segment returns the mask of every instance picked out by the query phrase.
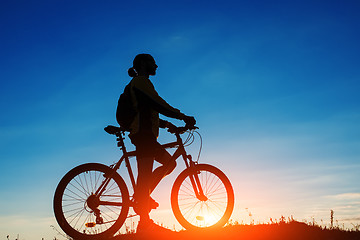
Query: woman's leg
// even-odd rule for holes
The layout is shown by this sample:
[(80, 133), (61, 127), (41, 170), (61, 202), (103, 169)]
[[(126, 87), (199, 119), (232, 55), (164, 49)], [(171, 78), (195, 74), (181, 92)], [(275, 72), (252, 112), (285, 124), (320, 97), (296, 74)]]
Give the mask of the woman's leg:
[(137, 156), (136, 155), (137, 163), (138, 173), (136, 185), (134, 191), (134, 198), (138, 205), (137, 212), (140, 216), (140, 221), (145, 222), (150, 221), (149, 214), (150, 210), (149, 205), (151, 182), (152, 176), (152, 172), (154, 160), (154, 148), (150, 146), (153, 141), (150, 141), (146, 138), (142, 137), (142, 138), (131, 139), (134, 145), (136, 146)]
[(151, 157), (140, 157), (137, 159), (138, 173), (136, 188), (136, 199), (138, 206), (138, 213), (140, 216), (140, 220), (142, 221), (146, 221), (150, 219), (149, 216), (149, 210), (150, 212), (149, 204), (151, 183), (150, 179), (152, 178), (152, 171), (154, 159)]
[(158, 143), (155, 159), (158, 162), (162, 164), (162, 165), (157, 168), (153, 171), (152, 178), (152, 182), (150, 186), (150, 193), (152, 192), (163, 178), (168, 175), (174, 170), (176, 166), (176, 162), (168, 152)]

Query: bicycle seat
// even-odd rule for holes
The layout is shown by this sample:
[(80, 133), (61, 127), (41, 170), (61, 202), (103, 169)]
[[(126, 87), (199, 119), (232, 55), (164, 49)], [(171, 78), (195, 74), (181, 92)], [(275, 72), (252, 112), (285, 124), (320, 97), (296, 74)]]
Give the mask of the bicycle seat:
[(123, 128), (121, 127), (111, 126), (113, 125), (109, 125), (103, 129), (109, 134), (116, 135), (118, 133), (127, 131)]

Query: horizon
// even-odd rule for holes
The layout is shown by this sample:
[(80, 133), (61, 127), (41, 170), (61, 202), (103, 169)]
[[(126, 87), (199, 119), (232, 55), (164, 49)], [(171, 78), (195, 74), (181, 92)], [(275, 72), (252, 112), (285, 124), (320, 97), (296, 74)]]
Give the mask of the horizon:
[[(3, 171), (0, 177), (1, 198), (0, 203), (0, 232), (3, 236), (20, 234), (21, 239), (51, 239), (57, 234), (49, 225), (59, 228), (54, 217), (52, 206), (54, 191), (61, 178), (72, 168), (86, 162), (97, 162), (109, 165), (121, 158), (114, 137), (107, 134), (103, 129), (108, 124), (116, 125), (115, 111), (118, 98), (126, 84), (130, 81), (127, 71), (137, 53), (150, 53), (158, 66), (157, 75), (150, 78), (159, 94), (171, 105), (188, 115), (195, 116), (203, 142), (200, 161), (220, 168), (232, 182), (235, 194), (235, 206), (231, 219), (240, 223), (268, 222), (270, 218), (293, 217), (298, 220), (330, 223), (330, 210), (334, 210), (334, 219), (348, 227), (360, 223), (360, 89), (359, 2), (324, 1), (265, 1), (247, 2), (226, 0), (221, 2), (182, 1), (176, 4), (165, 1), (111, 2), (25, 1), (5, 1), (0, 11), (1, 37), (0, 140), (0, 155)], [(151, 196), (161, 204), (151, 215), (155, 221), (179, 227), (170, 209), (170, 190), (177, 175), (184, 167), (180, 160), (174, 173), (163, 180)], [(171, 135), (162, 129), (159, 139), (161, 143), (172, 140)], [(190, 152), (196, 158), (199, 147), (197, 138)], [(182, 121), (172, 120), (175, 125), (181, 125)], [(127, 148), (132, 149), (131, 144), (127, 139)]]

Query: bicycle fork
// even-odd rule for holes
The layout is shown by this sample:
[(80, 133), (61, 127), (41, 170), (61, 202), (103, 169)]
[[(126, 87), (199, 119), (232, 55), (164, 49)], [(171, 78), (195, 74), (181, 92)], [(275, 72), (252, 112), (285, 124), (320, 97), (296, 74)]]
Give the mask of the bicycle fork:
[(188, 155), (187, 157), (189, 160), (189, 166), (190, 172), (189, 176), (190, 180), (192, 186), (196, 197), (201, 201), (207, 201), (208, 199), (205, 195), (203, 191), (203, 189), (200, 182), (199, 175), (200, 172), (196, 170), (196, 163), (192, 161), (191, 156), (192, 155)]

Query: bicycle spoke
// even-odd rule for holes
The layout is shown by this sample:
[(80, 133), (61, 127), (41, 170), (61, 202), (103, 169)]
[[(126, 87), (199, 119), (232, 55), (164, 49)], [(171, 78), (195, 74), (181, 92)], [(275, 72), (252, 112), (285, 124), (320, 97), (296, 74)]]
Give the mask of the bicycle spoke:
[(87, 192), (82, 185), (77, 181), (75, 180), (77, 179), (74, 179), (75, 183), (77, 183), (82, 189), (82, 190), (77, 187), (72, 183), (70, 183), (70, 185), (77, 189), (77, 190), (85, 195), (85, 196), (89, 194)]
[(223, 213), (223, 210), (221, 206), (220, 206), (214, 202), (213, 203), (210, 199), (210, 203), (206, 203), (206, 204), (208, 207), (211, 202), (212, 204), (212, 206), (216, 207), (219, 211), (221, 213), (217, 213), (219, 212), (215, 210), (217, 209), (211, 208), (211, 212), (214, 213), (218, 214), (220, 217)]
[(116, 215), (117, 213), (118, 215), (118, 212), (114, 210), (120, 210), (121, 208), (122, 207), (115, 206), (111, 206), (111, 208), (108, 206), (103, 206), (103, 208), (107, 209)]
[[(114, 181), (113, 184), (110, 186), (108, 188), (104, 193), (105, 194), (109, 192), (112, 192), (114, 190), (118, 189), (118, 188), (115, 183)], [(113, 188), (114, 183), (115, 185)]]
[(71, 218), (74, 219), (69, 222), (72, 223), (72, 221), (74, 221), (79, 215), (80, 213), (82, 215), (84, 211), (84, 210), (82, 207), (81, 210), (72, 214), (66, 218), (70, 218), (69, 219)]
[[(89, 195), (88, 191), (84, 188), (81, 178), (78, 176), (79, 180), (78, 180), (75, 178), (73, 179), (75, 183), (77, 183), (83, 190), (84, 195)], [(69, 183), (73, 185), (75, 184)]]
[[(76, 216), (75, 218), (74, 216), (74, 219), (78, 218), (76, 219), (78, 219), (74, 225), (74, 227), (76, 227), (81, 218), (85, 211), (85, 210), (84, 208), (81, 212), (80, 216), (79, 217)], [(81, 225), (80, 225), (81, 227), (83, 226)]]
[[(80, 183), (79, 184), (76, 178), (74, 178), (74, 181), (78, 183), (84, 190), (86, 194), (84, 194), (88, 196), (92, 193), (89, 192), (89, 189), (88, 189), (86, 184), (84, 184), (82, 178), (81, 180), (81, 176), (80, 173), (77, 177)], [(81, 174), (84, 175), (85, 175), (86, 174), (84, 173)], [(85, 178), (85, 176), (84, 176), (84, 180)]]
[(195, 210), (196, 204), (197, 206), (199, 202), (196, 202), (191, 208), (191, 206), (187, 208), (184, 209), (190, 209), (188, 211), (184, 212), (184, 216), (188, 216), (192, 214), (191, 213)]
[[(214, 185), (216, 185), (216, 181), (219, 181), (214, 178), (216, 177), (212, 177), (211, 181), (208, 186), (207, 192), (211, 192), (214, 187)], [(215, 183), (214, 182), (215, 180)]]
[[(180, 201), (184, 201), (192, 199), (194, 199), (194, 196), (190, 196), (190, 197), (179, 198), (178, 200)], [(180, 196), (180, 195), (179, 194), (179, 196)], [(187, 195), (186, 194), (186, 196), (187, 196)]]
[[(67, 190), (75, 195), (81, 199), (83, 200), (81, 201), (85, 201), (85, 198), (82, 197), (76, 193), (69, 189), (67, 189)], [(72, 198), (74, 198), (69, 195), (65, 194), (64, 193), (64, 197), (65, 195), (71, 197)]]
[(75, 203), (71, 203), (63, 205), (64, 208), (69, 207), (80, 203), (77, 202)]
[(189, 187), (185, 185), (182, 186), (186, 189), (181, 189), (181, 191), (185, 194), (191, 195), (191, 196), (195, 197), (195, 194), (193, 190), (194, 190), (192, 185), (190, 181), (190, 183), (186, 181), (187, 185), (189, 185)]
[[(68, 213), (76, 211), (82, 209), (82, 210), (85, 208), (81, 207), (78, 207), (80, 208), (73, 209), (66, 211), (64, 211), (64, 213)], [(70, 218), (72, 216), (71, 214)]]
[[(62, 196), (67, 197), (71, 199), (64, 199), (61, 201), (76, 201), (83, 202), (87, 200), (79, 196), (76, 196), (80, 198), (76, 198), (68, 194), (65, 194)], [(74, 194), (76, 195), (75, 192)]]
[(85, 185), (89, 194), (91, 195), (92, 192), (90, 188), (92, 187), (89, 188), (88, 180), (87, 177), (89, 174), (91, 174), (91, 171), (89, 171), (88, 173), (87, 171), (87, 176), (86, 176), (84, 176)]
[[(102, 175), (100, 172), (98, 175), (98, 179), (96, 181), (95, 185), (98, 186), (99, 186), (99, 182), (102, 177)], [(98, 188), (97, 186), (96, 189)]]
[(112, 182), (109, 186), (109, 183), (108, 185), (104, 192), (103, 193), (105, 194), (110, 191), (111, 191), (111, 189), (115, 183), (116, 182)]

